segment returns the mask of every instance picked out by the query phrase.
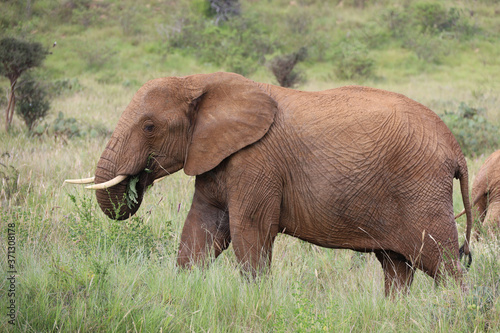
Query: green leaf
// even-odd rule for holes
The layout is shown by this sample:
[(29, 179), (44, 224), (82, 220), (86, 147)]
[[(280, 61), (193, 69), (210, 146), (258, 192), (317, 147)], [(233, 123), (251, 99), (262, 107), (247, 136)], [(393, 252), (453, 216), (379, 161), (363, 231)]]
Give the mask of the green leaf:
[(128, 208), (131, 209), (133, 208), (135, 204), (138, 204), (137, 197), (138, 199), (138, 195), (137, 191), (136, 186), (139, 180), (139, 176), (135, 176), (130, 179), (130, 180), (127, 186), (126, 196), (127, 204)]

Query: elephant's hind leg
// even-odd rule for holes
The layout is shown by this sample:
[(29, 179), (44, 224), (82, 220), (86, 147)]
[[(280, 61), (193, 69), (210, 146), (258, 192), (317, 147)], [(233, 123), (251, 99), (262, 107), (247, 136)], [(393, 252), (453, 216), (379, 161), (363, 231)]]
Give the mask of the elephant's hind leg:
[(477, 203), (475, 207), (473, 207), (474, 225), (473, 229), (475, 240), (479, 240), (481, 235), (485, 231), (485, 227), (483, 223), (484, 223), (487, 212), (488, 204), (488, 199), (487, 195), (483, 195)]
[(483, 224), (483, 226), (485, 230), (488, 234), (492, 236), (497, 235), (500, 230), (500, 202), (494, 201), (496, 202), (490, 202), (489, 206), (488, 206), (486, 215)]
[(414, 275), (414, 269), (411, 263), (402, 255), (395, 252), (381, 250), (374, 253), (380, 262), (384, 271), (385, 283), (385, 296), (395, 295), (392, 293), (397, 293), (402, 292), (407, 293), (413, 281)]
[[(438, 233), (435, 233), (435, 238), (430, 236), (432, 242), (427, 241), (423, 247), (423, 251), (419, 254), (419, 268), (428, 275), (434, 279), (436, 286), (447, 282), (447, 277), (453, 278), (465, 291), (466, 287), (463, 282), (463, 271), (460, 266), (459, 257), (458, 241), (456, 237), (449, 239), (438, 237)], [(451, 232), (443, 234), (451, 235)]]

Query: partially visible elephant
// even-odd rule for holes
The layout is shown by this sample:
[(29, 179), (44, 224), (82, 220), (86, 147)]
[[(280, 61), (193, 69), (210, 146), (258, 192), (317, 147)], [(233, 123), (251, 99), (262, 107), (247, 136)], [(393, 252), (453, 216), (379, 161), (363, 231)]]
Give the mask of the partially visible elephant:
[[(478, 237), (481, 229), (494, 233), (495, 229), (500, 230), (500, 150), (497, 150), (489, 156), (478, 172), (477, 176), (475, 178), (472, 186), (473, 210), (474, 215), (478, 216), (479, 220), (482, 224), (482, 228), (476, 228), (476, 237)], [(456, 218), (457, 218), (465, 213), (463, 210)]]
[[(156, 79), (148, 82), (137, 92), (122, 115), (110, 140), (97, 165), (95, 177), (98, 203), (103, 211), (112, 219), (126, 219), (137, 211), (145, 191), (155, 180), (183, 169), (187, 175), (196, 176), (194, 197), (182, 232), (177, 261), (180, 267), (209, 263), (210, 252), (216, 257), (232, 243), (236, 256), (243, 270), (255, 275), (270, 266), (273, 243), (278, 233), (284, 233), (320, 246), (375, 253), (385, 273), (385, 292), (407, 290), (412, 283), (415, 268), (419, 268), (438, 282), (446, 271), (460, 281), (462, 273), (459, 263), (459, 246), (452, 199), (453, 178), (459, 178), (464, 207), (467, 211), (467, 229), (463, 250), (467, 255), (472, 222), (468, 195), (468, 174), (466, 161), (458, 144), (450, 131), (436, 114), (424, 106), (400, 94), (364, 87), (352, 86), (318, 92), (303, 92), (255, 82), (233, 73), (215, 73)], [(133, 179), (137, 203), (123, 201)]]

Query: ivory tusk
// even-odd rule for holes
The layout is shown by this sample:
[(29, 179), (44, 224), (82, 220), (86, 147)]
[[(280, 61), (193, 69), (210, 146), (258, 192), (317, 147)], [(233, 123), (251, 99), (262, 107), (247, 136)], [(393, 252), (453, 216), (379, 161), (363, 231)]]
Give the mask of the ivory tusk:
[(156, 179), (155, 179), (153, 183), (155, 184), (159, 182), (168, 176), (164, 176)]
[(86, 184), (93, 183), (95, 179), (95, 177), (89, 177), (91, 178), (73, 179), (67, 179), (64, 181), (65, 183), (78, 184)]
[(106, 182), (98, 184), (87, 186), (85, 187), (86, 189), (97, 190), (109, 188), (118, 184), (127, 178), (127, 176), (125, 175), (120, 175)]

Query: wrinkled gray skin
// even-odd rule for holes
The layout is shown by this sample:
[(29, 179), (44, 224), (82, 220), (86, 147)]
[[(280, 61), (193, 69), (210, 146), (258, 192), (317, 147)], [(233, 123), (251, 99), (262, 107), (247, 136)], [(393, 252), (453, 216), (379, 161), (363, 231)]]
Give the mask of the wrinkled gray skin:
[(452, 190), (454, 177), (459, 179), (468, 218), (465, 250), (467, 254), (471, 222), (466, 161), (453, 135), (436, 114), (422, 105), (401, 95), (371, 88), (353, 86), (318, 92), (303, 92), (254, 82), (236, 74), (215, 73), (151, 80), (138, 91), (124, 112), (97, 166), (95, 183), (101, 183), (120, 175), (139, 176), (139, 204), (131, 209), (123, 206), (119, 217), (114, 211), (123, 196), (128, 179), (107, 190), (97, 190), (98, 202), (105, 213), (112, 218), (127, 218), (138, 210), (145, 188), (156, 179), (183, 169), (186, 174), (196, 176), (193, 201), (182, 232), (177, 264), (186, 268), (194, 264), (208, 264), (210, 255), (217, 257), (231, 242), (242, 269), (254, 275), (270, 266), (273, 242), (278, 233), (284, 233), (320, 246), (374, 253), (384, 269), (386, 291), (406, 289), (411, 285), (416, 267), (439, 281), (446, 271), (460, 281), (462, 273), (458, 263), (459, 249), (457, 230), (453, 214)]

